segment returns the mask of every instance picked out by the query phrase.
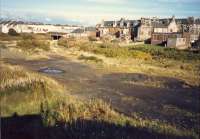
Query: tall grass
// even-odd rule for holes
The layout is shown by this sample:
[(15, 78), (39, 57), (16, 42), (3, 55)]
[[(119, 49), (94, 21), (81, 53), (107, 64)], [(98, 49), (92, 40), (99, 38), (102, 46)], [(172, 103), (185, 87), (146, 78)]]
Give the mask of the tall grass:
[(137, 46), (131, 46), (130, 50), (135, 50), (140, 51), (151, 54), (153, 57), (157, 59), (158, 58), (164, 58), (176, 60), (183, 60), (181, 61), (188, 60), (200, 60), (200, 53), (193, 53), (192, 51), (184, 50), (185, 51), (181, 50), (178, 50), (174, 48), (166, 48), (158, 46), (150, 45), (141, 45)]
[(21, 39), (21, 38), (20, 34), (19, 36), (11, 36), (7, 34), (3, 33), (0, 33), (0, 41), (15, 41)]
[[(1, 78), (0, 82), (1, 110), (1, 115), (4, 116), (8, 116), (13, 114), (14, 113), (23, 114), (27, 114), (38, 113), (40, 110), (40, 104), (45, 98), (46, 97), (51, 100), (54, 101), (53, 99), (56, 98), (56, 93), (63, 91), (63, 88), (56, 82), (48, 78), (39, 75), (34, 73), (29, 72), (22, 68), (17, 66), (12, 66), (4, 64), (1, 64), (0, 78)], [(49, 92), (45, 94), (44, 93), (44, 92)]]
[[(76, 102), (74, 101), (70, 102), (66, 101), (62, 102), (59, 102), (50, 109), (47, 105), (42, 105), (41, 111), (43, 119), (44, 124), (47, 126), (54, 127), (55, 125), (64, 127), (65, 130), (69, 132), (73, 135), (79, 134), (79, 139), (83, 134), (85, 138), (103, 138), (107, 137), (116, 138), (147, 138), (147, 136), (140, 133), (135, 133), (135, 135), (131, 133), (130, 129), (132, 129), (132, 132), (138, 131), (146, 133), (150, 133), (154, 138), (162, 138), (161, 134), (166, 138), (180, 138), (184, 139), (189, 138), (197, 139), (198, 135), (193, 131), (185, 130), (183, 129), (181, 130), (173, 126), (162, 122), (145, 119), (136, 116), (134, 117), (128, 117), (122, 114), (120, 114), (115, 111), (106, 103), (100, 100), (92, 100), (88, 102)], [(119, 133), (119, 127), (123, 128), (127, 133)], [(87, 121), (93, 122), (89, 126)], [(107, 126), (102, 126), (106, 123)], [(87, 133), (88, 130), (92, 132)], [(105, 134), (99, 134), (99, 132), (103, 133)], [(108, 125), (113, 125), (109, 127)]]
[(63, 46), (67, 48), (75, 47), (76, 43), (76, 42), (75, 38), (71, 37), (73, 38), (60, 38), (62, 39), (58, 40), (58, 44), (59, 46)]
[(44, 40), (39, 40), (34, 37), (30, 35), (25, 35), (27, 36), (23, 36), (22, 40), (18, 41), (17, 44), (18, 47), (25, 51), (32, 51), (37, 49), (46, 50), (44, 51), (49, 51), (50, 49), (50, 43), (48, 41)]
[(191, 51), (187, 50), (178, 50), (174, 48), (165, 48), (160, 46), (148, 45), (138, 45), (123, 47), (121, 47), (116, 43), (105, 42), (101, 44), (98, 44), (94, 42), (82, 42), (74, 44), (82, 51), (87, 51), (92, 52), (98, 54), (102, 54), (106, 56), (107, 57), (116, 57), (129, 58), (133, 58), (149, 60), (153, 59), (157, 60), (162, 59), (174, 60), (185, 61), (199, 61), (200, 59), (200, 53), (195, 53)]
[(101, 44), (89, 43), (84, 43), (79, 45), (78, 44), (79, 49), (83, 51), (88, 51), (92, 52), (96, 54), (101, 54), (107, 57), (111, 57), (115, 58), (113, 57), (120, 58), (133, 58), (146, 60), (150, 60), (152, 59), (151, 55), (145, 52), (135, 50), (131, 50), (128, 48), (122, 48), (113, 43), (105, 43)]

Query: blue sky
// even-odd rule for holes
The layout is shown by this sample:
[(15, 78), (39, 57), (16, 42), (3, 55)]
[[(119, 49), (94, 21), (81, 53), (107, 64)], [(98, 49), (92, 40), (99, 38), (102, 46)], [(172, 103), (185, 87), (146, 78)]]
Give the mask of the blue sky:
[(1, 0), (1, 17), (7, 18), (7, 17), (11, 18), (15, 18), (28, 20), (39, 21), (50, 23), (73, 24), (95, 24), (102, 21), (102, 19), (107, 20), (114, 20), (118, 19), (122, 17), (129, 19), (138, 19), (141, 17), (151, 17), (155, 16), (160, 17), (171, 17), (173, 14), (177, 17), (184, 17), (191, 16), (200, 17), (200, 0)]

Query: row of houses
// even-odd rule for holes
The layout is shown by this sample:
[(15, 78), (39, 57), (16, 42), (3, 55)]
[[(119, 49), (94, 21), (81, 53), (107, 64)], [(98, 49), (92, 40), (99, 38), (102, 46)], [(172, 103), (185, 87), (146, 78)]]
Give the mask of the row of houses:
[(156, 45), (162, 45), (172, 47), (177, 47), (181, 49), (184, 49), (190, 47), (200, 40), (200, 20), (198, 19), (192, 21), (186, 18), (184, 19), (176, 19), (174, 15), (172, 18), (161, 19), (157, 18), (142, 18), (139, 20), (126, 20), (122, 18), (118, 21), (103, 21), (99, 24), (97, 24), (97, 37), (110, 37), (110, 39), (118, 39), (128, 41), (128, 42), (133, 41), (143, 41), (147, 43), (155, 44)]
[(65, 25), (59, 25), (47, 24), (32, 22), (15, 21), (9, 20), (0, 20), (0, 32), (3, 33), (8, 33), (10, 29), (14, 29), (17, 33), (50, 33), (53, 39), (59, 39), (62, 37), (83, 37), (96, 36), (96, 28), (94, 27), (89, 27), (77, 26), (71, 25), (73, 26)]
[(14, 21), (10, 20), (4, 20), (0, 21), (0, 32), (4, 33), (8, 33), (9, 31), (9, 29), (13, 29), (18, 33), (47, 33), (52, 32), (65, 33), (69, 33), (75, 30), (76, 29), (80, 28), (79, 26), (75, 26), (61, 25), (44, 24), (40, 23), (32, 22)]
[(8, 33), (10, 29), (14, 29), (18, 33), (51, 33), (53, 38), (58, 39), (62, 37), (87, 37), (108, 38), (111, 40), (119, 39), (118, 40), (127, 42), (138, 41), (148, 43), (155, 45), (162, 45), (170, 47), (176, 47), (180, 49), (184, 49), (199, 44), (200, 36), (200, 19), (196, 19), (190, 20), (186, 18), (182, 19), (176, 19), (174, 15), (172, 18), (158, 19), (160, 18), (142, 18), (139, 20), (127, 20), (123, 18), (117, 21), (103, 21), (95, 27), (72, 26), (66, 25), (57, 25), (37, 23), (33, 22), (11, 21), (0, 20), (0, 32), (4, 33)]

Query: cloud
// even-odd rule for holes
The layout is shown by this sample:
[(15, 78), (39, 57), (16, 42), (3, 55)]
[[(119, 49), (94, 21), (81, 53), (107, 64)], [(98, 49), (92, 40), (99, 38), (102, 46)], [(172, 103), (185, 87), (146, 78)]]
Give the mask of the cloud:
[(81, 0), (83, 1), (93, 3), (106, 4), (122, 4), (128, 2), (128, 0)]
[(53, 20), (51, 19), (47, 17), (46, 16), (45, 21), (50, 22)]
[(198, 0), (156, 0), (157, 2), (166, 3), (200, 3), (200, 1)]
[[(54, 22), (55, 20), (63, 22), (77, 23), (86, 24), (95, 24), (102, 21), (102, 19), (107, 20), (116, 20), (122, 17), (129, 19), (138, 19), (141, 17), (150, 17), (154, 16), (163, 17), (169, 17), (174, 14), (178, 17), (195, 16), (199, 16), (199, 9), (196, 3), (200, 1), (200, 0), (190, 0), (195, 3), (189, 3), (188, 4), (189, 0), (150, 0), (146, 1), (138, 0), (76, 0), (69, 2), (62, 0), (55, 6), (55, 0), (49, 0), (50, 2), (45, 5), (37, 2), (41, 0), (35, 0), (35, 4), (29, 4), (31, 6), (23, 5), (18, 3), (19, 5), (16, 4), (12, 6), (9, 6), (13, 4), (8, 4), (4, 7), (3, 11), (7, 9), (8, 13), (2, 12), (2, 16), (8, 16), (12, 17), (8, 14), (18, 17), (23, 17), (27, 19), (41, 19), (46, 22)], [(181, 6), (178, 4), (182, 2)], [(177, 1), (179, 3), (173, 3)], [(45, 0), (42, 2), (47, 1)], [(9, 1), (15, 1), (11, 0)]]

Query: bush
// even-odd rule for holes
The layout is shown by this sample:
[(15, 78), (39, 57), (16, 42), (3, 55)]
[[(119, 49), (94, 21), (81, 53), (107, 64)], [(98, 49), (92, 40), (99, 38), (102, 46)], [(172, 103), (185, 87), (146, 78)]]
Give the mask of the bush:
[(135, 51), (132, 53), (132, 57), (145, 60), (152, 60), (152, 58), (151, 54), (139, 51)]
[(63, 46), (67, 48), (75, 47), (77, 44), (77, 40), (73, 37), (69, 37), (71, 38), (60, 38), (62, 39), (58, 40), (58, 44), (59, 46)]
[(18, 36), (19, 35), (15, 30), (11, 28), (10, 30), (9, 28), (8, 35), (13, 36)]
[(21, 39), (21, 35), (16, 36), (12, 36), (4, 33), (0, 33), (0, 41), (13, 41), (20, 40)]
[(98, 40), (94, 37), (89, 36), (88, 39), (89, 41), (94, 42), (92, 41), (96, 41)]
[(146, 45), (141, 45), (143, 46), (139, 45), (141, 46), (134, 46), (129, 49), (132, 50), (136, 50), (151, 54), (152, 55), (154, 59), (164, 58), (176, 60), (183, 60), (181, 61), (188, 60), (200, 60), (200, 54), (198, 53), (196, 54), (190, 51), (186, 50), (185, 51), (177, 50), (174, 48), (166, 48), (158, 46)]
[(59, 46), (63, 46), (68, 48), (69, 47), (68, 40), (66, 39), (60, 39), (59, 41), (58, 39), (58, 44)]
[(109, 43), (105, 43), (101, 44), (97, 44), (93, 45), (89, 44), (85, 44), (80, 46), (80, 50), (93, 52), (93, 53), (97, 54), (101, 54), (107, 57), (113, 57), (130, 58), (136, 58), (145, 60), (149, 60), (153, 58), (152, 57), (151, 54), (144, 52), (136, 50), (131, 50), (128, 48), (122, 48), (117, 45), (116, 45)]
[(37, 48), (42, 50), (49, 51), (50, 49), (50, 43), (47, 41), (34, 39), (31, 35), (26, 35), (24, 36), (23, 36), (22, 40), (18, 42), (17, 41), (17, 46), (18, 46), (23, 50), (35, 50)]

